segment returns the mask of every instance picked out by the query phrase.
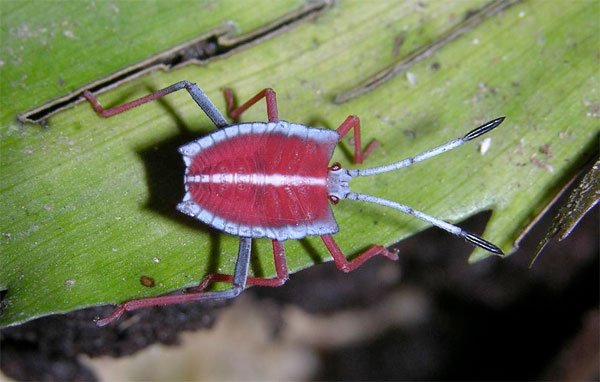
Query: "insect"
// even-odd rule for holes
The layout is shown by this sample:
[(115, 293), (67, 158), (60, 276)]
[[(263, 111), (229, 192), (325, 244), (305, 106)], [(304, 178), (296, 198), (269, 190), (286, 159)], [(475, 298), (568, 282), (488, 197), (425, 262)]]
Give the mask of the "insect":
[[(268, 122), (238, 123), (230, 124), (197, 85), (188, 81), (181, 81), (143, 97), (109, 109), (104, 109), (93, 94), (86, 90), (83, 95), (101, 117), (110, 117), (185, 88), (197, 104), (217, 127), (216, 131), (186, 144), (179, 148), (186, 166), (184, 178), (185, 194), (178, 210), (216, 229), (239, 237), (239, 248), (233, 275), (209, 273), (200, 284), (182, 294), (161, 296), (128, 301), (118, 306), (110, 316), (96, 321), (98, 326), (104, 326), (116, 320), (125, 312), (151, 306), (175, 304), (218, 299), (230, 299), (239, 295), (247, 285), (280, 286), (289, 279), (283, 241), (300, 239), (312, 235), (320, 237), (339, 269), (344, 272), (351, 272), (373, 256), (383, 256), (393, 260), (398, 260), (398, 254), (380, 245), (374, 245), (351, 260), (347, 260), (332, 235), (339, 231), (331, 206), (345, 199), (374, 203), (395, 209), (430, 223), (494, 254), (503, 255), (502, 251), (493, 244), (456, 226), (402, 204), (370, 195), (353, 192), (348, 185), (353, 178), (370, 176), (407, 167), (460, 146), (492, 130), (503, 122), (504, 117), (497, 118), (480, 126), (461, 137), (407, 159), (384, 166), (362, 169), (344, 169), (337, 163), (329, 165), (334, 149), (344, 136), (354, 131), (354, 163), (359, 164), (379, 145), (374, 140), (363, 151), (360, 136), (360, 119), (352, 114), (335, 130), (316, 128), (280, 120), (277, 108), (276, 94), (271, 88), (265, 88), (238, 108), (231, 89), (224, 89), (228, 115), (236, 121), (244, 111), (264, 98), (266, 102)], [(276, 276), (272, 278), (249, 277), (249, 268), (252, 239), (267, 238), (272, 240)], [(204, 291), (210, 284), (219, 281), (232, 283), (231, 289), (220, 291)]]

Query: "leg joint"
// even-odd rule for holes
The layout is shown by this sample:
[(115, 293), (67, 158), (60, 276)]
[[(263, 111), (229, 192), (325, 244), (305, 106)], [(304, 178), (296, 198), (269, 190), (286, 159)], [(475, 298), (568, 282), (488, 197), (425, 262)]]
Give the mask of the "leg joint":
[(228, 297), (229, 298), (234, 298), (240, 295), (244, 289), (243, 287), (239, 286), (233, 286)]

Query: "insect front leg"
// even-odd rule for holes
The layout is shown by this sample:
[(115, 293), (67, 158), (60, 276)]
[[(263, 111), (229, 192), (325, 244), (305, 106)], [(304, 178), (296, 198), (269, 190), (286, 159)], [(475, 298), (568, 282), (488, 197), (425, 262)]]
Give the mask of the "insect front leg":
[(335, 263), (338, 269), (345, 273), (350, 272), (361, 266), (366, 261), (372, 257), (379, 255), (384, 256), (392, 260), (398, 260), (398, 252), (387, 250), (384, 246), (378, 245), (373, 246), (350, 261), (348, 261), (334, 239), (331, 235), (320, 236), (332, 256)]
[(248, 238), (240, 238), (238, 254), (234, 274), (232, 278), (232, 288), (228, 290), (215, 292), (193, 291), (189, 291), (183, 294), (161, 296), (132, 300), (118, 306), (108, 317), (96, 321), (97, 326), (104, 326), (120, 318), (122, 314), (128, 311), (132, 311), (147, 307), (169, 305), (211, 300), (217, 300), (230, 299), (236, 297), (245, 289), (250, 261), (252, 239)]
[(195, 84), (189, 81), (181, 81), (174, 84), (145, 96), (123, 104), (107, 109), (102, 106), (94, 95), (89, 91), (84, 91), (83, 95), (90, 103), (96, 112), (101, 116), (107, 118), (155, 100), (173, 92), (183, 89), (187, 90), (194, 100), (217, 127), (220, 128), (228, 126), (228, 123), (221, 113), (202, 90)]
[(353, 130), (354, 134), (354, 155), (353, 162), (356, 164), (361, 164), (368, 156), (368, 155), (381, 145), (377, 140), (374, 140), (369, 143), (364, 151), (362, 150), (360, 128), (360, 118), (354, 115), (349, 115), (346, 119), (336, 130), (340, 135), (340, 140), (349, 133), (350, 130)]
[(268, 121), (271, 122), (279, 121), (277, 104), (275, 91), (270, 88), (265, 88), (241, 106), (237, 107), (232, 89), (226, 88), (224, 92), (227, 108), (227, 114), (234, 120), (238, 120), (242, 113), (262, 99), (265, 98), (266, 102)]

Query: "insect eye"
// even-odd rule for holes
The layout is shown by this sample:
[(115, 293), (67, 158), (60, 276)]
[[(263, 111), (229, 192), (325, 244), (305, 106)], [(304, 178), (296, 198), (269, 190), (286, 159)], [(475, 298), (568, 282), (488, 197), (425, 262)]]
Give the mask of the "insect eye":
[(331, 171), (337, 171), (341, 169), (342, 168), (340, 164), (337, 162), (335, 162), (335, 164), (334, 162), (330, 168)]
[(332, 204), (338, 204), (340, 200), (337, 196), (333, 195), (329, 195), (328, 197)]

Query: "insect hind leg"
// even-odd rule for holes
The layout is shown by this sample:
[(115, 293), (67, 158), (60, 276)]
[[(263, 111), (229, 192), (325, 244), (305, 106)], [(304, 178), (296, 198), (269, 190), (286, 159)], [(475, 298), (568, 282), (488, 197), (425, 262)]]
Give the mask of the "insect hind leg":
[(157, 99), (174, 92), (185, 88), (194, 100), (217, 127), (220, 128), (228, 126), (228, 123), (221, 113), (202, 90), (196, 84), (189, 81), (181, 81), (140, 98), (134, 100), (108, 109), (105, 109), (99, 102), (94, 94), (87, 90), (83, 92), (83, 96), (93, 107), (97, 114), (106, 118), (116, 115)]
[[(248, 285), (252, 285), (272, 287), (278, 287), (284, 284), (289, 278), (289, 274), (286, 259), (285, 250), (282, 242), (278, 240), (272, 240), (273, 251), (276, 276), (272, 278), (248, 277), (246, 281)], [(215, 282), (233, 282), (233, 276), (225, 274), (213, 273), (207, 275), (201, 283), (196, 287), (192, 289), (195, 292), (199, 292), (205, 290), (210, 285)]]
[(251, 238), (241, 238), (240, 241), (238, 255), (232, 280), (233, 287), (228, 290), (215, 292), (193, 291), (184, 294), (160, 296), (133, 300), (124, 303), (120, 305), (107, 317), (96, 321), (96, 326), (105, 326), (118, 319), (127, 311), (132, 311), (147, 307), (169, 305), (211, 300), (219, 300), (230, 299), (238, 296), (245, 289), (249, 266), (251, 251)]

